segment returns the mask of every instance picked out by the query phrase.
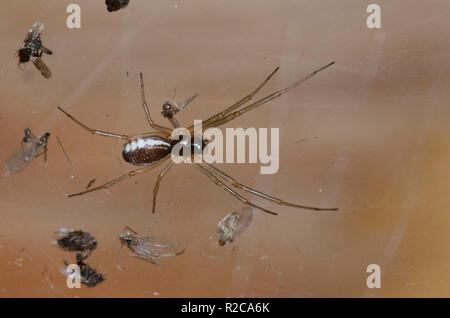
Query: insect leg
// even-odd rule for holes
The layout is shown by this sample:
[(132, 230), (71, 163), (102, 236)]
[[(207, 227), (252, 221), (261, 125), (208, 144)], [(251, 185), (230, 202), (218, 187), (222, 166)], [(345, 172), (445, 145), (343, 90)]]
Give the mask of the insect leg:
[(121, 266), (120, 265), (120, 255), (123, 248), (124, 244), (121, 244), (121, 246), (117, 255), (116, 260), (116, 264), (118, 268), (118, 269), (122, 270)]
[(197, 96), (198, 98), (198, 94), (196, 94), (188, 98), (179, 105), (177, 105), (178, 109), (179, 109), (178, 112), (180, 111), (189, 105), (189, 103), (191, 103)]
[(47, 161), (47, 153), (48, 149), (47, 142), (44, 147), (44, 162), (46, 165)]
[(197, 94), (196, 94), (191, 97), (188, 98), (179, 105), (175, 103), (172, 104), (175, 106), (170, 108), (172, 109), (165, 111), (161, 112), (165, 118), (167, 118), (174, 128), (178, 128), (181, 127), (181, 126), (178, 121), (174, 116), (176, 114), (186, 107), (193, 100), (199, 95)]
[(128, 226), (125, 226), (124, 230), (126, 230), (124, 231), (128, 230), (134, 233), (135, 234), (139, 234), (137, 232)]

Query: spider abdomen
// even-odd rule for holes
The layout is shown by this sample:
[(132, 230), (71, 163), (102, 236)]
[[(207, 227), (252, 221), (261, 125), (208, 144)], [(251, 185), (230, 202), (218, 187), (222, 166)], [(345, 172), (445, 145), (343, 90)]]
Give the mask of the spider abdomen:
[(164, 138), (157, 136), (151, 136), (147, 137), (139, 138), (131, 140), (124, 144), (123, 149), (122, 155), (124, 160), (129, 163), (135, 165), (141, 166), (142, 165), (151, 165), (156, 163), (164, 159), (169, 156), (171, 152), (172, 146), (170, 142)]

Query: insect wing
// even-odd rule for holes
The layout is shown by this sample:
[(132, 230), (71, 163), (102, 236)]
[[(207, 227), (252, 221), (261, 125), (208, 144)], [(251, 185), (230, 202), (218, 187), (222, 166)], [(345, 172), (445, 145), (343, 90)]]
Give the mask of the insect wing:
[(239, 216), (235, 229), (235, 235), (239, 235), (240, 234), (246, 230), (250, 224), (252, 220), (254, 211), (255, 210), (253, 207), (245, 206), (242, 208), (237, 212)]
[(156, 258), (150, 255), (134, 254), (135, 257), (142, 260), (155, 265), (159, 267), (161, 267), (161, 262)]
[(159, 249), (170, 249), (174, 248), (178, 246), (178, 242), (174, 242), (165, 238), (157, 237), (158, 236), (149, 235), (142, 239), (146, 242), (146, 244), (154, 248)]
[(30, 159), (32, 160), (46, 151), (48, 136), (44, 135), (39, 135), (41, 136), (35, 137), (24, 145), (25, 152)]
[(137, 244), (129, 248), (136, 254), (141, 255), (145, 257), (158, 257), (158, 252), (154, 251), (155, 247), (150, 243), (144, 240), (140, 239), (138, 239)]
[(29, 30), (24, 40), (24, 43), (27, 44), (38, 39), (44, 27), (44, 24), (40, 22), (36, 22)]
[(10, 172), (19, 172), (22, 170), (38, 156), (45, 152), (47, 143), (48, 136), (47, 134), (35, 137), (31, 134), (32, 139), (26, 142), (21, 144), (16, 150), (14, 150), (5, 162), (6, 166)]
[(159, 255), (158, 253), (152, 250), (152, 246), (147, 243), (149, 242), (146, 242), (140, 239), (137, 239), (136, 244), (131, 245), (127, 245), (127, 246), (132, 252), (134, 257), (156, 265), (161, 266), (160, 262), (158, 261)]
[(32, 61), (35, 66), (41, 73), (46, 79), (50, 78), (52, 74), (50, 70), (44, 62), (38, 57), (32, 60)]
[(5, 163), (6, 166), (10, 172), (20, 172), (34, 159), (35, 155), (35, 147), (33, 142), (28, 142), (23, 144), (14, 150), (8, 158)]

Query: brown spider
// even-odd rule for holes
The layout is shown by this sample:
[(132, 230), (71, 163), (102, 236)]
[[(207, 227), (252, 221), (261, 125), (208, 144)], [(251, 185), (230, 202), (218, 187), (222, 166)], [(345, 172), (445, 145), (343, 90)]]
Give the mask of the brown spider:
[[(181, 141), (171, 139), (172, 129), (156, 124), (152, 119), (145, 99), (143, 77), (140, 73), (142, 103), (149, 125), (158, 132), (135, 135), (122, 135), (90, 128), (59, 107), (62, 112), (77, 124), (92, 134), (121, 139), (125, 140), (122, 155), (125, 161), (136, 166), (143, 166), (106, 183), (102, 185), (69, 195), (69, 197), (77, 196), (94, 191), (107, 188), (126, 179), (148, 171), (168, 160), (171, 156), (172, 148)], [(233, 187), (243, 190), (280, 205), (319, 211), (336, 211), (338, 208), (322, 208), (290, 203), (245, 186), (207, 162), (197, 163), (193, 164), (215, 184), (222, 187), (243, 203), (273, 215), (277, 215), (277, 213), (270, 211), (251, 202), (223, 182), (229, 183)], [(269, 80), (279, 68), (277, 67), (254, 91), (223, 111), (216, 114), (202, 122), (202, 131), (208, 128), (220, 126), (251, 110), (252, 110), (285, 93), (309, 79), (317, 73), (334, 64), (331, 62), (308, 75), (302, 79), (281, 90), (275, 92), (238, 110), (235, 110), (249, 101)], [(174, 128), (181, 127), (174, 116), (191, 102), (198, 95), (194, 95), (180, 104), (165, 102), (162, 107), (162, 115), (168, 119)], [(170, 161), (158, 175), (153, 192), (153, 214), (155, 211), (156, 199), (161, 180), (173, 165), (174, 161)], [(203, 149), (208, 140), (193, 137), (189, 140), (192, 149)], [(194, 132), (194, 125), (188, 128), (192, 137)]]

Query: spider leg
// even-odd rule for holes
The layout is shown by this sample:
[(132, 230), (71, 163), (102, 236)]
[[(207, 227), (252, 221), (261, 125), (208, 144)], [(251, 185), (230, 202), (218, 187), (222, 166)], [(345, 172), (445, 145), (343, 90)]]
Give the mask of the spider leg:
[(210, 164), (205, 163), (209, 169), (214, 171), (213, 174), (215, 173), (235, 187), (256, 195), (267, 200), (271, 201), (280, 205), (311, 210), (320, 211), (337, 211), (337, 208), (321, 208), (309, 206), (290, 203), (279, 199), (261, 192), (246, 186), (238, 182), (233, 178), (228, 175), (216, 167)]
[(171, 161), (170, 162), (160, 173), (157, 178), (153, 191), (153, 204), (152, 213), (155, 213), (156, 201), (157, 196), (159, 189), (160, 183), (162, 179), (164, 176), (173, 165), (174, 163), (175, 162)]
[[(277, 67), (254, 91), (237, 102), (231, 106), (220, 112), (214, 115), (202, 122), (202, 125), (207, 125), (220, 119), (232, 111), (241, 106), (252, 99), (255, 94), (264, 86), (279, 69), (279, 67)], [(193, 129), (193, 126), (192, 126), (187, 129)]]
[(210, 127), (217, 127), (222, 125), (234, 119), (251, 110), (268, 102), (269, 101), (278, 97), (292, 89), (298, 86), (312, 77), (319, 72), (327, 68), (336, 62), (332, 62), (316, 70), (310, 74), (296, 82), (285, 88), (269, 95), (239, 110), (232, 113), (228, 114), (224, 117), (211, 122), (205, 126), (203, 123), (203, 129), (206, 129)]
[(68, 197), (70, 197), (79, 196), (84, 194), (102, 189), (106, 189), (113, 185), (118, 183), (124, 180), (137, 175), (153, 169), (156, 165), (152, 165), (139, 169), (133, 170), (115, 179), (105, 183), (102, 185), (92, 188), (90, 188), (80, 192), (68, 195)]
[(141, 89), (141, 95), (142, 103), (146, 116), (148, 122), (151, 127), (159, 131), (170, 135), (172, 131), (172, 129), (156, 124), (151, 117), (149, 109), (145, 99), (144, 85), (143, 78), (143, 74), (141, 71), (140, 75)]
[(195, 166), (214, 183), (217, 185), (222, 187), (234, 196), (239, 200), (245, 204), (253, 207), (270, 214), (274, 215), (278, 215), (277, 213), (267, 210), (251, 202), (237, 192), (232, 189), (226, 185), (221, 181), (214, 175), (204, 167), (196, 162)]
[(84, 124), (82, 123), (67, 112), (60, 107), (56, 107), (61, 111), (68, 117), (81, 127), (90, 133), (94, 135), (101, 135), (103, 136), (117, 138), (126, 140), (130, 140), (131, 138), (130, 136), (126, 135), (121, 135), (113, 133), (98, 130), (90, 128)]

